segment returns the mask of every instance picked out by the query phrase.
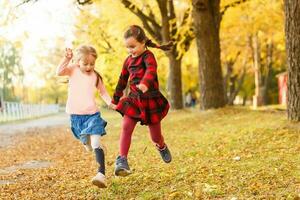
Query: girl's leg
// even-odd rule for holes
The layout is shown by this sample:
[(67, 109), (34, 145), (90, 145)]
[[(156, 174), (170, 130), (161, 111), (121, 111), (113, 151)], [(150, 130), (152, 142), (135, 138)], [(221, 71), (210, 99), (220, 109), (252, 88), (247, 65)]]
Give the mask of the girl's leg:
[(165, 146), (164, 139), (161, 133), (161, 124), (160, 122), (156, 124), (152, 124), (148, 126), (150, 133), (152, 141), (156, 144), (157, 147), (161, 149)]
[(167, 145), (165, 144), (164, 139), (161, 133), (161, 124), (159, 123), (155, 124), (152, 124), (148, 126), (150, 131), (150, 133), (152, 140), (156, 145), (159, 152), (164, 162), (168, 163), (171, 162), (172, 158), (172, 157)]
[(131, 142), (131, 139), (133, 131), (137, 122), (138, 121), (128, 116), (124, 115), (122, 123), (122, 129), (120, 137), (120, 154), (117, 158), (116, 160), (115, 171), (115, 175), (118, 176), (126, 176), (130, 174), (131, 172), (128, 164), (127, 157)]
[(88, 143), (84, 144), (84, 149), (85, 147), (86, 151), (91, 151), (89, 152), (93, 151), (93, 149), (91, 145), (91, 140), (89, 135), (87, 138), (87, 142)]
[(138, 121), (126, 115), (124, 115), (122, 123), (122, 128), (120, 138), (120, 152), (119, 152), (121, 157), (127, 157), (128, 153), (130, 147), (132, 134), (137, 122)]
[(97, 162), (99, 165), (98, 172), (101, 172), (104, 176), (105, 174), (105, 157), (103, 149), (100, 146), (100, 135), (90, 135), (90, 139), (91, 145), (95, 153), (95, 157)]

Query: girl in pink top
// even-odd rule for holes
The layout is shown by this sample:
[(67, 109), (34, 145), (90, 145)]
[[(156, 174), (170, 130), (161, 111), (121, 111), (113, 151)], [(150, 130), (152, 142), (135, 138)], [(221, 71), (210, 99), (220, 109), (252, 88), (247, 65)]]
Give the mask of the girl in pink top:
[(105, 127), (108, 123), (102, 119), (98, 108), (95, 101), (95, 89), (99, 90), (102, 98), (110, 108), (115, 109), (115, 106), (111, 102), (111, 98), (104, 87), (101, 76), (94, 70), (97, 57), (96, 49), (91, 46), (83, 45), (76, 49), (74, 58), (72, 63), (71, 61), (73, 57), (73, 53), (71, 49), (67, 48), (63, 61), (60, 64), (57, 69), (57, 76), (69, 76), (68, 93), (68, 97), (66, 107), (66, 112), (70, 115), (71, 125), (71, 129), (75, 137), (83, 143), (86, 149), (90, 151), (94, 150), (97, 163), (99, 164), (98, 173), (92, 180), (93, 184), (101, 188), (106, 187), (105, 172), (105, 163), (104, 152), (100, 145), (100, 137), (106, 134)]

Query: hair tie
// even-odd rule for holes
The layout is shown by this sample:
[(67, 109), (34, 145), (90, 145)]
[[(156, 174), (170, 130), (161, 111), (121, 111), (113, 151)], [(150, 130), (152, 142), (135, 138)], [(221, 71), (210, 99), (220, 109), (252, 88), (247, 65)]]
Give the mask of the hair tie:
[(151, 44), (153, 42), (149, 39), (146, 39), (146, 41), (145, 45), (147, 46)]

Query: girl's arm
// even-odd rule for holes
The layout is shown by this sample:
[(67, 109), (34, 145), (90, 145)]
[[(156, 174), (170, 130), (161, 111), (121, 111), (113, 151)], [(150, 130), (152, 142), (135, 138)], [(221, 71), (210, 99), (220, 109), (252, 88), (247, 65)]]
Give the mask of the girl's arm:
[(99, 79), (99, 83), (97, 87), (99, 89), (101, 97), (108, 106), (110, 106), (111, 102), (111, 98), (106, 89), (101, 79)]
[(70, 75), (71, 71), (71, 67), (69, 66), (70, 60), (65, 58), (64, 58), (58, 66), (56, 70), (56, 74), (59, 76), (63, 76)]
[(67, 47), (65, 54), (65, 56), (58, 66), (56, 70), (56, 74), (59, 76), (70, 75), (72, 70), (71, 71), (71, 66), (69, 65), (71, 60), (73, 56), (72, 50), (68, 48)]
[(128, 72), (126, 61), (127, 63), (127, 59), (126, 59), (123, 65), (122, 71), (119, 77), (119, 80), (116, 87), (113, 97), (112, 103), (116, 105), (116, 103), (117, 105), (120, 99), (123, 95), (123, 90), (126, 88), (128, 79), (129, 77), (129, 70)]
[(149, 53), (145, 56), (144, 61), (146, 66), (146, 70), (144, 75), (138, 86), (139, 89), (143, 91), (141, 92), (146, 92), (154, 82), (156, 77), (157, 77), (157, 65), (156, 60), (153, 54), (151, 53)]

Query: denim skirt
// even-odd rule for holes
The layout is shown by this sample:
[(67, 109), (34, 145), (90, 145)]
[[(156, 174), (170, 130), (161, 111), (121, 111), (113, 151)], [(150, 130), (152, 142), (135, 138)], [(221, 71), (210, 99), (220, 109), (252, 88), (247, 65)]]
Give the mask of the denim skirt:
[(82, 115), (72, 114), (70, 115), (71, 127), (72, 132), (75, 137), (80, 140), (83, 144), (87, 144), (88, 139), (88, 135), (98, 135), (102, 136), (106, 134), (105, 128), (107, 124), (107, 122), (101, 118), (100, 112), (97, 112), (97, 113), (89, 115)]

